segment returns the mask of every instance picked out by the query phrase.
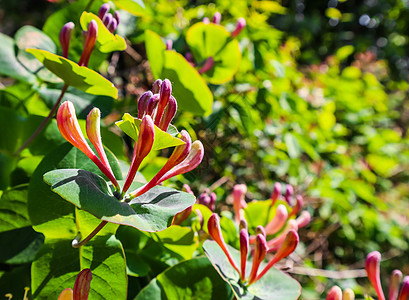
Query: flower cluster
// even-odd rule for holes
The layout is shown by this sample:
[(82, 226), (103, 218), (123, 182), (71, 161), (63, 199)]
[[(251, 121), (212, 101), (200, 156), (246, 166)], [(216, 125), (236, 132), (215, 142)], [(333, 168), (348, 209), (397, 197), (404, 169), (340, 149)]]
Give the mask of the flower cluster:
[[(240, 269), (234, 260), (228, 249), (221, 232), (219, 215), (214, 214), (209, 218), (208, 225), (208, 231), (213, 240), (216, 241), (223, 251), (228, 259), (231, 265), (238, 273), (243, 284), (248, 286), (256, 282), (267, 273), (269, 269), (275, 265), (276, 263), (290, 255), (297, 247), (299, 240), (298, 233), (294, 230), (289, 230), (283, 242), (277, 250), (272, 258), (262, 270), (258, 272), (259, 267), (270, 250), (267, 245), (265, 233), (261, 231), (257, 234), (255, 244), (254, 251), (250, 250), (249, 236), (248, 234), (246, 221), (242, 220), (240, 228), (240, 252), (241, 256), (240, 263)], [(246, 279), (246, 268), (248, 256), (253, 251), (253, 262), (249, 277)]]
[(115, 11), (113, 15), (110, 12), (109, 14), (110, 6), (107, 2), (100, 7), (98, 14), (99, 17), (108, 30), (112, 33), (116, 31), (118, 24), (119, 26), (119, 15), (118, 11)]
[[(64, 102), (60, 107), (57, 113), (57, 124), (62, 136), (75, 147), (79, 149), (93, 161), (101, 171), (112, 183), (115, 189), (115, 195), (119, 198), (123, 198), (131, 185), (138, 169), (144, 158), (149, 154), (152, 149), (155, 137), (155, 123), (159, 124), (159, 128), (163, 130), (167, 129), (176, 112), (171, 113), (172, 117), (169, 119), (169, 111), (168, 107), (176, 107), (176, 100), (171, 94), (171, 82), (166, 79), (162, 82), (156, 81), (153, 88), (154, 92), (158, 89), (159, 93), (155, 94), (148, 92), (141, 96), (139, 103), (144, 102), (146, 99), (146, 94), (152, 94), (151, 98), (158, 99), (153, 106), (151, 99), (147, 99), (149, 109), (137, 112), (141, 119), (138, 138), (135, 142), (133, 156), (130, 168), (123, 187), (122, 191), (112, 171), (103, 146), (100, 133), (100, 112), (98, 108), (94, 108), (88, 115), (86, 121), (86, 132), (89, 140), (95, 148), (98, 154), (98, 157), (88, 144), (82, 132), (75, 114), (75, 110), (73, 104), (68, 101)], [(199, 141), (192, 142), (188, 133), (183, 130), (180, 134), (184, 144), (177, 146), (166, 163), (158, 173), (147, 183), (129, 194), (124, 201), (128, 201), (143, 194), (155, 186), (170, 178), (190, 171), (197, 167), (202, 160), (204, 153), (203, 144)], [(161, 122), (161, 120), (166, 120), (166, 122)]]

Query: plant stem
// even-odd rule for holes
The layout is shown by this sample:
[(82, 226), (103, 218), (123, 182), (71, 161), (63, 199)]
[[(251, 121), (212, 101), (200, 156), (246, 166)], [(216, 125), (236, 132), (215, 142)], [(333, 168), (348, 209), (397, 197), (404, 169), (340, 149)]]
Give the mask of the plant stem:
[(27, 147), (41, 132), (53, 116), (59, 105), (69, 85), (65, 84), (62, 89), (59, 97), (57, 101), (52, 108), (49, 114), (34, 132), (14, 154), (19, 155), (21, 151)]
[(79, 242), (77, 238), (72, 241), (72, 247), (74, 248), (78, 248), (84, 245), (94, 237), (108, 222), (106, 221), (102, 221), (86, 238)]
[(88, 11), (89, 10), (91, 6), (94, 1), (95, 0), (90, 0), (87, 5), (84, 9), (84, 11)]

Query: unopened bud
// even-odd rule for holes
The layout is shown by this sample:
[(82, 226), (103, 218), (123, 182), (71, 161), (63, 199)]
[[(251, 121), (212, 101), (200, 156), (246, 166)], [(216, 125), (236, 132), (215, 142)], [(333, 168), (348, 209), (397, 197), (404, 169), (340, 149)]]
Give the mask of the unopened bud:
[(409, 296), (409, 276), (405, 276), (403, 280), (403, 283), (400, 291), (398, 300), (407, 300)]
[(209, 24), (210, 22), (209, 18), (208, 17), (204, 17), (202, 21), (204, 24)]
[(282, 204), (281, 204), (277, 206), (276, 213), (272, 220), (266, 225), (265, 230), (267, 235), (275, 234), (276, 233), (282, 229), (285, 224), (287, 220), (288, 216), (287, 208)]
[(111, 33), (114, 33), (117, 28), (118, 24), (115, 18), (113, 18), (111, 23), (108, 28)]
[(255, 281), (259, 267), (260, 263), (263, 261), (265, 256), (267, 252), (267, 246), (265, 238), (262, 234), (258, 234), (256, 237), (255, 248), (253, 259), (253, 263), (249, 278), (249, 284), (251, 284)]
[(107, 13), (104, 17), (103, 22), (106, 27), (109, 28), (110, 24), (111, 25), (113, 18), (112, 14), (111, 13)]
[(389, 288), (389, 300), (396, 300), (398, 296), (400, 283), (402, 278), (402, 272), (399, 270), (394, 270), (391, 275), (390, 279)]
[(249, 236), (247, 231), (248, 230), (244, 228), (240, 230), (240, 244), (241, 264), (241, 280), (243, 281), (245, 280), (247, 256), (248, 256), (249, 248)]
[(271, 197), (272, 202), (271, 205), (273, 206), (279, 198), (281, 195), (281, 184), (278, 182), (277, 181), (274, 185), (274, 189), (272, 193), (270, 199)]
[(221, 14), (219, 12), (215, 12), (215, 13), (212, 19), (212, 23), (216, 24), (220, 24), (221, 18)]
[(156, 94), (160, 92), (160, 88), (162, 83), (162, 80), (161, 79), (157, 79), (153, 84), (152, 90), (154, 94)]
[(173, 41), (169, 39), (167, 40), (166, 41), (166, 50), (172, 50), (173, 45)]
[(192, 211), (193, 206), (190, 206), (181, 212), (177, 213), (174, 217), (172, 224), (175, 225), (179, 225), (185, 220), (189, 217)]
[(147, 101), (146, 115), (150, 115), (151, 117), (153, 116), (158, 104), (159, 100), (159, 94), (155, 94)]
[(184, 184), (182, 190), (187, 193), (193, 195), (194, 195), (194, 194), (189, 185), (188, 184)]
[(243, 29), (246, 25), (246, 20), (243, 18), (239, 18), (237, 21), (235, 30), (231, 33), (231, 35), (233, 38), (240, 34)]
[(342, 300), (353, 300), (355, 299), (355, 295), (352, 289), (348, 288), (343, 291)]
[(260, 234), (264, 236), (265, 238), (266, 236), (266, 232), (263, 226), (259, 225), (258, 225), (255, 230), (256, 235)]
[(377, 251), (373, 251), (367, 255), (365, 266), (366, 271), (369, 279), (377, 294), (379, 300), (385, 300), (385, 297), (383, 292), (382, 289), (380, 278), (380, 268), (381, 254)]
[(149, 100), (153, 95), (152, 92), (148, 91), (141, 95), (141, 96), (138, 101), (138, 118), (141, 119), (145, 114), (147, 109), (147, 105)]
[(100, 8), (98, 14), (99, 18), (102, 20), (103, 20), (106, 14), (110, 9), (110, 5), (108, 3), (104, 3)]
[(245, 195), (247, 191), (247, 186), (244, 184), (238, 184), (233, 187), (233, 208), (235, 212), (235, 218), (238, 224), (240, 221), (240, 210), (247, 207), (247, 204), (245, 200)]
[(327, 295), (327, 296), (326, 300), (342, 300), (342, 291), (340, 287), (338, 286), (333, 286), (329, 291)]
[(296, 198), (296, 203), (292, 209), (291, 213), (290, 213), (289, 217), (294, 216), (296, 216), (301, 209), (303, 205), (304, 201), (303, 202), (303, 197), (301, 195), (297, 195)]
[(63, 53), (63, 57), (67, 58), (68, 56), (69, 47), (71, 35), (71, 33), (75, 26), (73, 22), (67, 22), (63, 27), (60, 32), (59, 38)]
[(244, 229), (248, 230), (248, 226), (247, 222), (244, 218), (240, 220), (239, 227), (240, 230)]
[(159, 102), (157, 107), (157, 111), (155, 119), (155, 125), (159, 125), (163, 115), (164, 110), (168, 103), (171, 95), (172, 90), (172, 86), (170, 81), (167, 79), (163, 80), (163, 81), (161, 85)]
[(120, 18), (119, 13), (120, 12), (116, 11), (114, 13), (114, 19), (116, 20), (117, 24), (118, 26), (120, 22)]
[(176, 99), (172, 96), (170, 96), (168, 103), (164, 111), (158, 127), (164, 131), (166, 132), (167, 131), (170, 124), (176, 114), (177, 110), (177, 103)]
[(310, 222), (311, 218), (311, 216), (309, 212), (307, 211), (303, 211), (299, 217), (295, 220), (297, 222), (298, 228), (300, 228), (304, 227)]
[(89, 291), (92, 278), (92, 274), (90, 269), (84, 269), (78, 275), (74, 285), (73, 292), (73, 299), (88, 299)]
[(186, 60), (190, 63), (191, 63), (195, 62), (193, 61), (193, 57), (191, 52), (187, 52), (185, 55)]
[(292, 196), (294, 193), (294, 189), (292, 185), (288, 184), (287, 184), (286, 188), (285, 199), (288, 204), (291, 205), (291, 202)]
[(209, 205), (210, 201), (210, 197), (207, 193), (203, 193), (199, 196), (198, 200), (199, 204), (201, 204), (207, 206)]
[(87, 66), (92, 52), (97, 39), (98, 30), (98, 26), (95, 20), (91, 20), (91, 21), (88, 25), (88, 29), (86, 35), (86, 40), (85, 42), (83, 51), (79, 61), (79, 65), (82, 66)]

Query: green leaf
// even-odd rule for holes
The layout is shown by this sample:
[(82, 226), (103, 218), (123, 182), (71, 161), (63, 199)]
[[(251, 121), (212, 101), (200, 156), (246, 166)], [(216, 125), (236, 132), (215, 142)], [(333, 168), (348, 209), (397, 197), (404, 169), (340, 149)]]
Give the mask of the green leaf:
[(168, 51), (160, 36), (150, 30), (145, 30), (145, 37), (146, 49), (148, 58), (154, 78), (168, 78), (172, 83), (172, 90), (173, 94), (177, 100), (179, 108), (193, 113), (197, 115), (207, 115), (211, 113), (213, 101), (213, 95), (200, 75), (181, 54), (172, 51)]
[(1, 66), (0, 70), (0, 74), (14, 78), (18, 80), (24, 81), (29, 83), (33, 83), (36, 81), (36, 77), (23, 66), (19, 62), (16, 57), (14, 40), (8, 36), (0, 32), (0, 45), (1, 43), (0, 52), (0, 64)]
[(289, 132), (284, 135), (284, 141), (287, 147), (287, 150), (289, 157), (293, 159), (299, 157), (301, 153), (301, 151), (300, 146), (298, 140)]
[(3, 193), (0, 199), (0, 232), (9, 231), (9, 230), (22, 228), (31, 225), (28, 214), (27, 207), (27, 185), (21, 185), (23, 186), (14, 187), (7, 190)]
[(73, 288), (75, 280), (79, 272), (85, 268), (91, 268), (92, 276), (89, 299), (126, 299), (127, 289), (127, 281), (124, 256), (120, 242), (113, 236), (109, 237), (105, 236), (94, 238), (80, 249), (76, 249), (71, 246), (71, 241), (67, 239), (47, 239), (36, 260), (32, 265), (32, 282), (31, 286), (33, 295), (33, 299), (57, 299), (60, 293), (66, 288)]
[(98, 33), (97, 37), (96, 46), (101, 52), (105, 53), (109, 53), (115, 51), (120, 51), (125, 50), (127, 46), (124, 39), (120, 36), (116, 34), (111, 33), (103, 23), (99, 17), (92, 13), (87, 12), (83, 12), (80, 19), (80, 23), (83, 31), (87, 31), (88, 25), (92, 20), (96, 20), (98, 27)]
[(111, 82), (106, 79), (96, 72), (84, 66), (81, 66), (61, 56), (56, 55), (44, 50), (34, 49), (27, 49), (27, 51), (35, 56), (45, 67), (64, 81), (67, 85), (72, 86), (90, 94), (109, 96), (116, 99), (118, 95), (118, 91)]
[(232, 299), (232, 294), (227, 285), (220, 278), (206, 257), (200, 257), (184, 261), (168, 269), (160, 274), (145, 287), (137, 296), (134, 300), (167, 299), (179, 299), (183, 300), (192, 299)]
[[(225, 281), (229, 283), (237, 299), (267, 299), (294, 300), (299, 298), (301, 291), (301, 285), (294, 279), (273, 267), (259, 280), (248, 287), (243, 286), (241, 283), (240, 277), (236, 270), (232, 267), (224, 253), (215, 241), (206, 240), (203, 246), (205, 252), (207, 256), (212, 263), (214, 267)], [(228, 246), (228, 248), (234, 260), (238, 263), (240, 262), (240, 252), (232, 247)], [(248, 260), (246, 271), (246, 279), (249, 276), (252, 262)], [(265, 267), (266, 263), (261, 263), (259, 270), (261, 270)]]
[(136, 16), (140, 16), (143, 15), (145, 7), (145, 6), (142, 0), (112, 0), (113, 3), (119, 8), (127, 11), (132, 14)]
[[(182, 145), (185, 143), (180, 139), (175, 137), (179, 134), (176, 128), (172, 125), (169, 126), (168, 132), (165, 132), (159, 128), (155, 124), (155, 137), (154, 142), (152, 148), (153, 151), (180, 145)], [(139, 128), (142, 120), (132, 117), (129, 113), (125, 113), (121, 121), (116, 122), (115, 124), (129, 136), (136, 141), (138, 138), (139, 132)]]
[(204, 63), (208, 57), (213, 57), (214, 61), (214, 66), (208, 71), (201, 75), (212, 84), (221, 84), (231, 80), (234, 75), (238, 72), (241, 61), (241, 54), (238, 41), (231, 38), (231, 34), (221, 25), (211, 23), (207, 24), (200, 22), (190, 27), (186, 35), (186, 41), (190, 48), (197, 63)]
[[(132, 226), (141, 230), (150, 232), (163, 230), (170, 225), (175, 214), (194, 204), (196, 198), (189, 194), (177, 191), (173, 189), (160, 186), (153, 188), (144, 194), (132, 200), (128, 203), (118, 201), (112, 194), (108, 185), (105, 180), (101, 177), (88, 171), (75, 169), (64, 169), (49, 172), (44, 175), (44, 181), (50, 185), (52, 190), (63, 198), (81, 209), (91, 213), (98, 218), (112, 223)], [(138, 187), (143, 185), (139, 183), (132, 183), (130, 190), (136, 189)]]

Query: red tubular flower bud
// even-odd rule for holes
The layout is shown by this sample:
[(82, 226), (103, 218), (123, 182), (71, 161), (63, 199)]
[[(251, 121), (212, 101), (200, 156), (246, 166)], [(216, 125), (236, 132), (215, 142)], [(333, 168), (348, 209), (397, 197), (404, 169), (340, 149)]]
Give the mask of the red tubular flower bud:
[(69, 45), (70, 43), (71, 33), (75, 26), (73, 22), (67, 22), (63, 27), (60, 32), (59, 38), (63, 53), (63, 57), (68, 58)]
[(271, 205), (274, 206), (274, 205), (278, 199), (281, 195), (281, 184), (278, 182), (277, 181), (274, 185), (274, 189), (270, 197), (272, 201)]
[(165, 109), (162, 117), (158, 127), (164, 131), (166, 132), (167, 131), (170, 124), (176, 114), (177, 108), (177, 104), (176, 99), (172, 96), (170, 96), (169, 101)]
[(247, 204), (245, 200), (245, 195), (247, 191), (247, 186), (244, 184), (238, 184), (233, 187), (233, 208), (235, 212), (235, 219), (237, 223), (239, 223), (241, 218), (240, 219), (241, 212), (240, 214), (240, 210), (247, 207)]
[(342, 300), (353, 300), (355, 299), (355, 295), (352, 289), (348, 288), (344, 290), (342, 296)]
[(198, 199), (198, 203), (203, 205), (208, 206), (210, 202), (210, 196), (206, 193), (205, 192), (201, 194)]
[(114, 13), (114, 19), (116, 20), (117, 24), (118, 26), (120, 22), (120, 18), (119, 13), (120, 12), (116, 11)]
[(304, 227), (310, 222), (311, 218), (311, 216), (309, 212), (307, 211), (303, 211), (299, 217), (295, 220), (297, 222), (298, 228), (300, 228)]
[(92, 274), (90, 269), (84, 269), (78, 275), (74, 285), (73, 292), (73, 300), (87, 300), (88, 298), (90, 287), (91, 282), (92, 278)]
[(272, 259), (257, 277), (255, 281), (259, 280), (268, 270), (278, 262), (292, 253), (293, 253), (297, 246), (299, 241), (299, 237), (296, 231), (292, 229), (288, 233), (286, 237), (284, 242), (278, 250), (277, 252)]
[(100, 159), (107, 169), (112, 173), (112, 171), (103, 146), (100, 131), (100, 110), (95, 107), (90, 112), (87, 117), (86, 122), (86, 130), (88, 138), (95, 148), (98, 154)]
[(333, 286), (329, 291), (327, 295), (327, 296), (326, 300), (342, 300), (342, 291), (340, 287), (338, 286)]
[(152, 90), (154, 94), (156, 94), (160, 92), (160, 88), (162, 84), (162, 80), (161, 79), (157, 79), (153, 84)]
[(212, 238), (221, 248), (227, 257), (230, 263), (235, 270), (240, 274), (239, 268), (238, 268), (231, 255), (223, 238), (220, 226), (220, 220), (218, 215), (216, 214), (212, 214), (208, 221), (208, 230), (209, 234)]
[(245, 280), (246, 270), (246, 266), (247, 258), (249, 250), (249, 236), (246, 228), (244, 228), (240, 230), (240, 244), (241, 264), (241, 274), (240, 272), (241, 280), (244, 281)]
[(154, 114), (158, 104), (159, 100), (159, 94), (154, 94), (148, 101), (146, 107), (146, 114), (151, 116), (152, 118)]
[(255, 282), (260, 263), (263, 261), (265, 256), (267, 252), (267, 244), (265, 238), (262, 234), (258, 234), (256, 237), (255, 249), (253, 258), (253, 262), (252, 267), (249, 278), (249, 285)]
[(407, 300), (409, 296), (409, 276), (405, 276), (403, 280), (403, 283), (400, 291), (398, 300)]
[(380, 268), (381, 254), (377, 251), (373, 251), (367, 255), (365, 266), (366, 271), (369, 279), (377, 294), (379, 300), (385, 300), (385, 297), (382, 288), (380, 278)]
[(292, 216), (296, 216), (301, 209), (303, 205), (304, 201), (303, 202), (303, 197), (301, 195), (297, 195), (296, 198), (296, 203), (292, 209), (292, 210), (289, 215), (289, 219)]
[(113, 174), (101, 161), (95, 154), (86, 141), (84, 137), (75, 114), (75, 109), (73, 105), (70, 101), (65, 101), (67, 102), (62, 103), (57, 112), (57, 125), (62, 136), (75, 147), (80, 150), (94, 162), (101, 171), (104, 174), (108, 177), (117, 190), (119, 187), (119, 185), (115, 178)]
[(209, 18), (208, 17), (204, 17), (202, 21), (204, 24), (209, 24), (210, 22)]
[(286, 227), (281, 234), (273, 239), (268, 241), (269, 252), (274, 252), (278, 250), (284, 242), (287, 235), (290, 230), (294, 230), (296, 231), (299, 229), (295, 220), (289, 220)]
[(212, 19), (212, 23), (216, 24), (220, 24), (221, 18), (221, 14), (219, 12), (215, 12), (215, 13)]
[(148, 91), (141, 95), (141, 96), (138, 101), (138, 118), (141, 119), (142, 119), (146, 112), (149, 99), (153, 96), (152, 92)]
[(290, 206), (292, 201), (291, 201), (293, 193), (294, 193), (294, 189), (292, 185), (288, 184), (287, 184), (286, 188), (285, 199), (288, 204), (289, 204)]
[(98, 31), (98, 26), (95, 20), (91, 20), (91, 21), (88, 25), (88, 29), (86, 35), (86, 42), (85, 40), (84, 48), (82, 53), (78, 64), (81, 66), (87, 66), (92, 52), (96, 42)]
[(239, 18), (237, 21), (236, 27), (234, 31), (231, 34), (231, 35), (233, 38), (240, 34), (243, 29), (246, 25), (246, 20), (243, 18)]
[(160, 90), (160, 96), (155, 119), (155, 125), (159, 126), (164, 111), (169, 101), (171, 94), (172, 90), (172, 86), (170, 81), (168, 79), (164, 79), (161, 85)]
[(179, 225), (185, 220), (189, 217), (192, 211), (193, 206), (190, 206), (181, 212), (177, 213), (174, 217), (173, 220), (172, 225)]
[(203, 66), (198, 70), (199, 74), (200, 74), (204, 73), (208, 71), (212, 68), (214, 64), (214, 60), (213, 57), (208, 57), (205, 62)]
[(108, 27), (107, 27), (110, 32), (113, 33), (117, 28), (118, 24), (115, 18), (113, 18), (112, 21)]
[(113, 19), (113, 17), (111, 13), (107, 13), (104, 17), (102, 21), (103, 21), (104, 24), (108, 29), (111, 24)]
[(98, 15), (101, 20), (103, 20), (105, 16), (110, 9), (110, 5), (108, 3), (104, 3), (100, 8), (98, 14)]
[(390, 279), (389, 288), (389, 300), (396, 300), (398, 296), (399, 288), (402, 277), (402, 272), (399, 270), (394, 270), (391, 275)]
[(265, 239), (266, 237), (266, 232), (263, 226), (259, 225), (258, 225), (255, 230), (256, 235), (260, 234), (264, 236)]
[(217, 198), (215, 193), (213, 191), (210, 195), (210, 202), (208, 206), (211, 211), (214, 211), (215, 210), (215, 206), (216, 198)]
[(267, 235), (275, 234), (276, 233), (282, 229), (286, 222), (288, 218), (288, 214), (287, 209), (284, 204), (281, 204), (277, 206), (276, 213), (272, 220), (266, 225), (265, 230)]
[(123, 188), (122, 195), (124, 195), (129, 188), (132, 183), (138, 169), (144, 158), (148, 155), (152, 148), (154, 142), (155, 134), (155, 130), (154, 125), (152, 119), (149, 115), (145, 115), (142, 120), (141, 124), (140, 124), (138, 140), (135, 143), (133, 157), (129, 171)]

